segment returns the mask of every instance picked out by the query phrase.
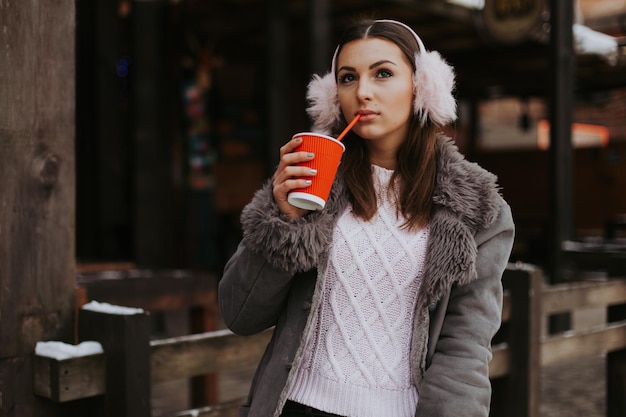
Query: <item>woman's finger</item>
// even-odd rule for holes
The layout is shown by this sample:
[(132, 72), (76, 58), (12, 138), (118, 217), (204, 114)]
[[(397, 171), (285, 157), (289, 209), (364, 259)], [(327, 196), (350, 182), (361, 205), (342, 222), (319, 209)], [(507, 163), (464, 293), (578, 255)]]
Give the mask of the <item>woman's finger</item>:
[(297, 164), (309, 161), (315, 157), (312, 153), (296, 151), (301, 144), (302, 138), (294, 138), (280, 148), (280, 158), (278, 166), (273, 177), (273, 192), (274, 198), (281, 212), (290, 218), (299, 217), (303, 216), (307, 211), (293, 206), (288, 203), (288, 195), (291, 190), (299, 188), (305, 188), (311, 184), (311, 177), (315, 176), (318, 172), (308, 167)]

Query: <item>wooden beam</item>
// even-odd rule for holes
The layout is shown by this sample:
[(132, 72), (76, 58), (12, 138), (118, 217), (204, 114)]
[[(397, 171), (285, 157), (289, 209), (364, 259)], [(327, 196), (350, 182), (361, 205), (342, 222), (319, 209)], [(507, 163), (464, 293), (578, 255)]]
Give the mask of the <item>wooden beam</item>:
[(489, 364), (489, 374), (490, 378), (498, 378), (505, 377), (509, 373), (510, 367), (510, 357), (507, 343), (502, 343), (498, 345), (493, 347), (492, 350), (493, 356), (491, 361)]
[(626, 279), (617, 279), (604, 282), (580, 282), (554, 285), (545, 287), (542, 294), (542, 311), (544, 315), (567, 312), (579, 309), (601, 307), (626, 303)]
[[(273, 329), (255, 335), (246, 337), (235, 335), (227, 330), (222, 330), (174, 338), (155, 340), (150, 342), (150, 377), (152, 383), (168, 381), (209, 373), (217, 373), (247, 366), (254, 366), (260, 359), (271, 337)], [(39, 381), (35, 394), (61, 402), (103, 394), (107, 391), (102, 370), (107, 366), (106, 362), (112, 355), (105, 349), (106, 353), (87, 356), (82, 358), (73, 358), (59, 361), (55, 359), (37, 356), (37, 365), (34, 369), (33, 380)], [(63, 392), (56, 392), (55, 386), (62, 387)], [(80, 368), (80, 377), (75, 375)], [(66, 375), (66, 370), (73, 375)]]
[(100, 395), (106, 393), (105, 374), (105, 365), (104, 354), (86, 356), (63, 360), (51, 360), (47, 357), (35, 356), (33, 364), (34, 374), (34, 394), (50, 399), (55, 402), (66, 402)]
[(390, 0), (394, 3), (406, 5), (434, 15), (463, 22), (471, 23), (475, 17), (474, 13), (471, 9), (443, 1), (435, 0), (422, 0), (418, 1), (414, 0)]
[(173, 380), (206, 373), (219, 372), (249, 366), (253, 366), (258, 363), (271, 337), (273, 330), (268, 330), (253, 336), (239, 337), (226, 329), (209, 333), (151, 341), (151, 365), (153, 372), (153, 382), (159, 382)]
[(599, 355), (611, 351), (626, 349), (626, 321), (609, 324), (593, 330), (577, 332), (566, 332), (557, 336), (549, 337), (542, 341), (541, 358), (541, 366), (548, 366), (556, 364), (580, 359), (585, 357)]
[[(90, 274), (79, 274), (76, 280), (79, 287), (84, 289), (88, 300), (93, 300), (110, 303), (116, 305), (137, 307), (154, 312), (177, 310), (185, 308), (202, 307), (213, 311), (217, 301), (217, 276), (204, 272), (192, 272), (181, 270), (133, 270), (107, 271)], [(204, 329), (201, 331), (215, 330), (216, 329)]]
[(507, 291), (503, 296), (502, 318), (502, 320), (503, 324), (504, 323), (509, 321), (511, 317), (511, 297), (510, 292)]
[[(203, 334), (151, 341), (151, 357), (152, 379), (153, 383), (185, 378), (198, 374), (226, 371), (256, 365), (272, 335), (269, 330), (258, 335), (245, 337), (245, 341), (240, 337), (227, 330), (222, 330)], [(44, 357), (37, 357), (34, 380), (38, 381), (36, 394), (60, 402), (104, 394), (106, 392), (103, 372), (106, 359), (104, 353), (80, 358), (75, 358), (58, 361)], [(493, 347), (493, 358), (490, 364), (490, 377), (495, 378), (505, 376), (509, 371), (509, 353), (506, 343)], [(58, 393), (51, 391), (50, 386), (63, 387)]]

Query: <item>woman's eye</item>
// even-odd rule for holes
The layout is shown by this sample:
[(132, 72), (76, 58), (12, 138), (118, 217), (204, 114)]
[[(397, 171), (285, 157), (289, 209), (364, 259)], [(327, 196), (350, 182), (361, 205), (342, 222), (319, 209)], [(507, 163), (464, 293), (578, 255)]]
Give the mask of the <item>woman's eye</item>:
[(339, 79), (340, 83), (347, 83), (355, 80), (355, 76), (352, 74), (343, 74)]
[(382, 70), (378, 71), (377, 76), (379, 78), (387, 78), (393, 76), (393, 74), (391, 71), (384, 69), (380, 69)]

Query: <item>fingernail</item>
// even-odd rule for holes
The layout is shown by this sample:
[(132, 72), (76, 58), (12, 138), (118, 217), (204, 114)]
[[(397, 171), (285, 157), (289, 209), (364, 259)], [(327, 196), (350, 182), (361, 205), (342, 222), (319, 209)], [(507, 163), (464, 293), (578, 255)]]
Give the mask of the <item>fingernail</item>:
[(302, 138), (300, 137), (296, 138), (293, 140), (297, 143), (301, 142), (302, 140)]
[(316, 174), (317, 172), (317, 170), (315, 169), (310, 169), (310, 173), (312, 174)]
[(305, 182), (308, 186), (309, 185), (313, 182), (310, 180), (305, 180)]
[(312, 153), (307, 153), (307, 157), (312, 158), (314, 157), (314, 154)]

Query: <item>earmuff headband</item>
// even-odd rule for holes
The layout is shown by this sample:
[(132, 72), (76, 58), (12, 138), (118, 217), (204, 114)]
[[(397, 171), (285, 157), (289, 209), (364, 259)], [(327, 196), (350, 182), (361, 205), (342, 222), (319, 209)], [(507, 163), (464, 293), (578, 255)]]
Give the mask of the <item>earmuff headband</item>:
[[(422, 40), (412, 28), (404, 23), (398, 21), (387, 19), (380, 19), (382, 20), (377, 20), (373, 22), (373, 24), (380, 23), (390, 23), (399, 25), (403, 27), (413, 35), (415, 39), (418, 44), (420, 52), (426, 52), (424, 44)], [(338, 55), (339, 49), (339, 44), (335, 49), (332, 60), (331, 71), (334, 75), (336, 68), (336, 60)]]

